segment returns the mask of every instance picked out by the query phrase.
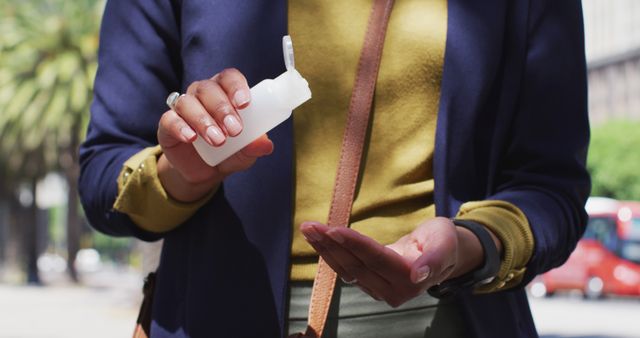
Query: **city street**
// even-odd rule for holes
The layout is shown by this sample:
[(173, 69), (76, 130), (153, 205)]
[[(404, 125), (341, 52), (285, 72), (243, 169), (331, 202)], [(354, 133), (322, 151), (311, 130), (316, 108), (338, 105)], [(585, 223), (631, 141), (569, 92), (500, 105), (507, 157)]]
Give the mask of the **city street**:
[(539, 299), (530, 299), (531, 306), (536, 324), (541, 337), (549, 338), (640, 338), (640, 298), (610, 299), (591, 301), (585, 301), (579, 296), (559, 295), (553, 298)]
[(45, 276), (50, 286), (17, 286), (0, 284), (0, 338), (108, 338), (131, 337), (141, 297), (141, 275), (129, 270), (108, 270), (83, 277), (85, 286), (76, 286), (64, 281), (64, 276)]
[[(126, 271), (116, 273), (112, 271), (87, 277), (85, 283), (90, 286), (72, 286), (67, 283), (54, 283), (55, 286), (40, 287), (0, 285), (0, 338), (109, 338), (130, 337), (140, 298), (140, 275)], [(610, 299), (599, 301), (584, 301), (578, 296), (562, 295), (547, 299), (531, 299), (531, 305), (541, 337), (547, 338), (640, 338), (640, 299)]]

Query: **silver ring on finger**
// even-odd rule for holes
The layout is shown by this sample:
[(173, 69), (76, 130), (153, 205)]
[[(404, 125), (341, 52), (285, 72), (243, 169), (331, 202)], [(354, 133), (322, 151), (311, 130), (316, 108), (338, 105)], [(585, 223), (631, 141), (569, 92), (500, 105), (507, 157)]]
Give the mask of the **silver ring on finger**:
[(350, 280), (347, 280), (342, 277), (339, 278), (343, 281), (342, 282), (348, 285), (353, 285), (358, 283), (358, 282), (357, 278), (354, 278)]
[(166, 103), (167, 105), (170, 109), (175, 111), (175, 107), (179, 98), (180, 98), (185, 95), (177, 92), (173, 92), (169, 94), (166, 99)]

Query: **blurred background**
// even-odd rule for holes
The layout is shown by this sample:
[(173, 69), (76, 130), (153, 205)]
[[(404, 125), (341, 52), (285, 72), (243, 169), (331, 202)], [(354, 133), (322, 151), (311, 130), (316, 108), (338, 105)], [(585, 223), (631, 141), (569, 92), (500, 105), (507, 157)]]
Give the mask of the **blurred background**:
[[(78, 175), (77, 148), (84, 135), (89, 116), (101, 14), (104, 6), (104, 0), (0, 0), (0, 338), (85, 337), (90, 328), (93, 337), (130, 337), (137, 313), (143, 276), (155, 268), (161, 243), (150, 244), (131, 239), (112, 238), (93, 231), (87, 224), (78, 201), (76, 180)], [(640, 200), (640, 0), (583, 0), (589, 81), (589, 102), (592, 136), (588, 165), (593, 178), (593, 192), (588, 207), (590, 218), (587, 233), (566, 265), (536, 279), (528, 288), (536, 324), (542, 337), (609, 338), (640, 337), (640, 206)]]

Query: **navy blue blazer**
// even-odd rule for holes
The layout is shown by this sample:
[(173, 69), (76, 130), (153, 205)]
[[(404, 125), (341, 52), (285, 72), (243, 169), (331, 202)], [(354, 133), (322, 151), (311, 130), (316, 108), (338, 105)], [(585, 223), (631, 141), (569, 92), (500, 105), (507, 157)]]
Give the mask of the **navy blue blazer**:
[[(107, 4), (102, 27), (94, 103), (87, 138), (80, 150), (80, 195), (89, 221), (98, 231), (117, 236), (134, 236), (144, 240), (164, 239), (153, 312), (152, 337), (282, 337), (286, 310), (292, 214), (292, 122), (288, 120), (269, 134), (276, 144), (274, 155), (259, 160), (250, 170), (230, 176), (214, 197), (187, 222), (169, 233), (158, 235), (141, 231), (127, 216), (111, 209), (117, 192), (116, 178), (125, 160), (143, 148), (157, 144), (156, 131), (168, 92), (183, 91), (194, 80), (207, 78), (225, 68), (236, 67), (246, 75), (251, 85), (284, 72), (280, 38), (287, 33), (287, 1), (228, 0), (224, 1), (188, 0), (109, 0)], [(586, 217), (583, 206), (591, 185), (584, 165), (589, 137), (582, 16), (579, 0), (563, 1), (449, 0), (447, 37), (435, 149), (435, 202), (438, 215), (452, 217), (464, 201), (495, 199), (510, 201), (526, 213), (535, 237), (535, 251), (527, 267), (525, 282), (565, 261), (583, 232)], [(460, 295), (464, 315), (476, 337), (537, 337), (523, 288), (486, 295)]]

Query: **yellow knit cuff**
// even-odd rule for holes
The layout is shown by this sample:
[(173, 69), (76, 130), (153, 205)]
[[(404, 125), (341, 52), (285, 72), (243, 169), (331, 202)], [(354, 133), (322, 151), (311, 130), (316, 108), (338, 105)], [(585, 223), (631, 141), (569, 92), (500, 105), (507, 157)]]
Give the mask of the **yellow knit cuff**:
[(509, 202), (494, 200), (468, 202), (462, 205), (456, 218), (474, 221), (484, 225), (499, 238), (503, 246), (503, 252), (501, 264), (498, 274), (491, 283), (477, 287), (475, 291), (479, 293), (487, 293), (499, 291), (516, 286), (521, 282), (526, 270), (526, 265), (533, 254), (534, 240), (527, 218), (519, 208)]
[(212, 192), (198, 201), (187, 203), (180, 202), (171, 198), (164, 189), (158, 177), (157, 170), (157, 159), (163, 153), (159, 146), (144, 149), (134, 155), (124, 163), (123, 168), (118, 178), (118, 195), (113, 206), (115, 210), (127, 214), (137, 226), (145, 230), (156, 233), (162, 233), (173, 229), (187, 220), (203, 205), (210, 199), (214, 192)]

